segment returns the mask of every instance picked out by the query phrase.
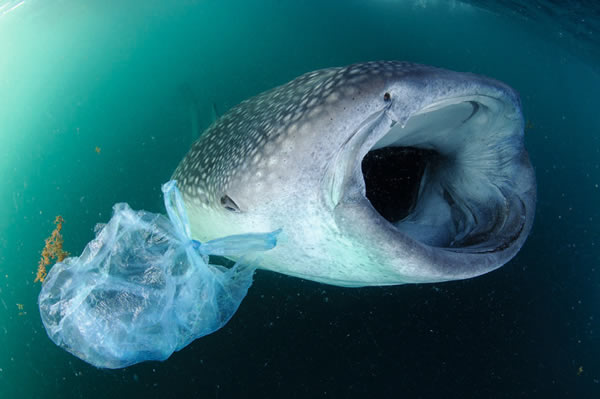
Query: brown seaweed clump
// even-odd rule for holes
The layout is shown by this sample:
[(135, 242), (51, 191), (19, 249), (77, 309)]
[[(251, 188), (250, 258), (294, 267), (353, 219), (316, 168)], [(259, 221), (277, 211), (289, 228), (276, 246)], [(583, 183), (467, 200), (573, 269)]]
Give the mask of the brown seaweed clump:
[(47, 275), (47, 267), (50, 263), (50, 259), (56, 259), (57, 263), (62, 261), (70, 254), (63, 250), (63, 238), (60, 232), (64, 221), (64, 219), (59, 214), (55, 220), (56, 227), (51, 234), (52, 235), (45, 240), (45, 246), (42, 251), (42, 255), (38, 265), (37, 274), (34, 282), (41, 282), (43, 283)]

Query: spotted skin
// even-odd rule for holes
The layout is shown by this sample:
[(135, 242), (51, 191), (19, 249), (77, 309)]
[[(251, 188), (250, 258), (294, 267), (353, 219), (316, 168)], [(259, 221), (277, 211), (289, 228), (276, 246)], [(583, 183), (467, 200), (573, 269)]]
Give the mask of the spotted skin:
[[(361, 84), (374, 78), (397, 78), (423, 66), (402, 62), (373, 62), (342, 67), (325, 69), (307, 73), (290, 82), (242, 102), (217, 120), (193, 145), (188, 154), (178, 167), (173, 176), (179, 183), (180, 188), (187, 198), (208, 206), (218, 204), (221, 196), (234, 184), (242, 184), (257, 175), (270, 184), (281, 171), (281, 165), (276, 161), (295, 150), (297, 135), (310, 127), (312, 121), (329, 118), (332, 123), (341, 103), (347, 101), (348, 96), (355, 96), (360, 92)], [(293, 160), (283, 159), (286, 163)]]

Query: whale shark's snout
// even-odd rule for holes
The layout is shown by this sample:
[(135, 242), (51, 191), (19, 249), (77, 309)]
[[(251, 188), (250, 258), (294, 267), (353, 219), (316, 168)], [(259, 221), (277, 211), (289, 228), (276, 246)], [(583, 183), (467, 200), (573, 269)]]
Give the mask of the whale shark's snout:
[(277, 247), (261, 256), (262, 268), (326, 283), (345, 286), (379, 285), (452, 280), (476, 276), (500, 267), (518, 252), (531, 229), (535, 207), (535, 178), (523, 141), (523, 119), (517, 94), (507, 85), (484, 77), (402, 62), (373, 62), (312, 72), (241, 103), (215, 122), (192, 147), (173, 174), (184, 197), (194, 237), (202, 241), (230, 234), (271, 231), (282, 228), (284, 238)]

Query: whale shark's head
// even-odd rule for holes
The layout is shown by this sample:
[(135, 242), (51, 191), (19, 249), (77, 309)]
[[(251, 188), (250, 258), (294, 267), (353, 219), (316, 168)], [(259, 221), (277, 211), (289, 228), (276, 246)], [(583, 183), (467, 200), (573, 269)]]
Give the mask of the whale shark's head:
[(452, 280), (473, 277), (498, 268), (512, 258), (522, 246), (532, 226), (536, 193), (534, 173), (523, 143), (523, 119), (517, 94), (510, 87), (489, 78), (402, 62), (371, 62), (307, 73), (286, 84), (242, 102), (217, 120), (194, 144), (173, 175), (184, 197), (194, 239), (203, 241), (231, 234), (272, 231), (281, 228), (283, 238), (276, 248), (261, 256), (261, 268), (341, 286), (379, 285)]

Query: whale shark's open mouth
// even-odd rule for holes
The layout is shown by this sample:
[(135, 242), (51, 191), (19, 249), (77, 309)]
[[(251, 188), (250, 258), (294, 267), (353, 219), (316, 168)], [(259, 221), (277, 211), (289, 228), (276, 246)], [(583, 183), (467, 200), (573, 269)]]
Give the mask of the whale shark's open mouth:
[(386, 134), (373, 145), (362, 160), (361, 167), (367, 198), (376, 211), (399, 231), (426, 245), (470, 252), (493, 252), (505, 248), (518, 238), (524, 226), (526, 209), (519, 195), (521, 189), (515, 164), (520, 162), (521, 146), (514, 132), (522, 129), (522, 119), (508, 103), (485, 95), (445, 100), (429, 106), (409, 118), (403, 127), (399, 122), (392, 126)]
[(423, 176), (427, 165), (439, 158), (440, 154), (433, 150), (410, 147), (390, 146), (369, 151), (362, 161), (361, 165), (366, 187), (366, 196), (377, 211), (387, 220), (392, 223), (396, 223), (407, 217), (415, 209)]

